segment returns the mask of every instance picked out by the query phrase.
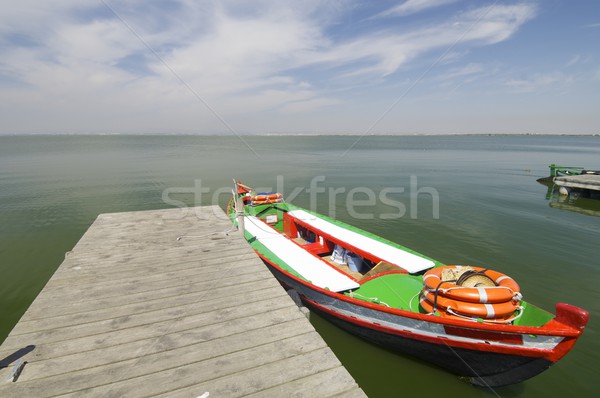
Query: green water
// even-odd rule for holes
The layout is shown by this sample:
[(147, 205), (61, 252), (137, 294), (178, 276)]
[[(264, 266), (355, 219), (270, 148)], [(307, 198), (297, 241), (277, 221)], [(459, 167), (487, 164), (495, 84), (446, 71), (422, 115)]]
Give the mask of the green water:
[(465, 136), (455, 137), (365, 137), (356, 144), (357, 137), (235, 137), (171, 136), (0, 136), (0, 342), (4, 339), (72, 247), (100, 213), (164, 208), (179, 205), (226, 204), (233, 176), (257, 188), (282, 190), (295, 204), (327, 214), (387, 238), (444, 263), (493, 267), (517, 279), (527, 300), (552, 311), (556, 301), (578, 305), (591, 312), (591, 322), (572, 352), (550, 370), (520, 385), (493, 390), (476, 388), (459, 381), (455, 376), (420, 361), (390, 353), (356, 339), (313, 315), (311, 320), (364, 390), (372, 397), (435, 395), (471, 397), (556, 396), (590, 396), (596, 389), (595, 382), (600, 370), (600, 342), (598, 338), (600, 241), (600, 200), (582, 198), (568, 201), (566, 206), (556, 206), (556, 200), (546, 198), (548, 188), (535, 180), (548, 175), (550, 163), (600, 169), (600, 137)]

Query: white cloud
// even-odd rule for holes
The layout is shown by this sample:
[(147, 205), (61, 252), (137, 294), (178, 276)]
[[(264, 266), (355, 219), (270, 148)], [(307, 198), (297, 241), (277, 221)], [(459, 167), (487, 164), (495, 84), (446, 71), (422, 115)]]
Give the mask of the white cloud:
[(300, 113), (333, 105), (339, 104), (341, 101), (336, 99), (328, 98), (315, 98), (301, 101), (289, 102), (283, 105), (281, 109), (283, 112), (290, 113)]
[[(233, 17), (220, 7), (212, 8), (201, 18), (196, 17), (209, 6), (191, 2), (180, 2), (181, 8), (172, 11), (164, 10), (164, 23), (154, 23), (155, 31), (142, 23), (151, 16), (138, 15), (123, 7), (114, 9), (122, 19), (104, 17), (87, 20), (70, 16), (75, 11), (93, 14), (93, 10), (85, 10), (87, 3), (74, 1), (58, 4), (57, 9), (37, 10), (41, 14), (49, 15), (45, 25), (19, 19), (11, 28), (34, 39), (40, 45), (30, 48), (14, 46), (6, 51), (0, 63), (0, 73), (23, 82), (25, 86), (0, 92), (8, 116), (5, 121), (16, 117), (15, 109), (22, 109), (21, 119), (27, 119), (29, 114), (47, 115), (48, 108), (64, 114), (70, 107), (69, 115), (88, 115), (88, 124), (116, 127), (119, 123), (106, 120), (106, 114), (127, 112), (148, 114), (148, 118), (163, 119), (140, 121), (140, 125), (172, 125), (170, 120), (174, 110), (187, 108), (190, 113), (183, 117), (189, 125), (194, 125), (194, 117), (206, 110), (202, 101), (223, 114), (258, 111), (291, 102), (309, 100), (318, 93), (299, 85), (297, 79), (285, 73), (300, 53), (323, 41), (313, 22), (302, 13), (294, 13), (284, 7), (268, 7), (255, 18)], [(117, 67), (129, 55), (142, 53), (150, 62), (142, 75)], [(210, 27), (196, 24), (210, 19)], [(152, 51), (160, 55), (161, 60), (157, 59)], [(183, 86), (177, 77), (186, 81)]]
[(407, 0), (402, 3), (387, 10), (377, 15), (376, 17), (383, 17), (404, 16), (418, 13), (422, 11), (456, 2), (461, 0)]
[(483, 76), (488, 76), (491, 72), (485, 68), (482, 64), (474, 63), (470, 63), (462, 66), (451, 68), (445, 72), (436, 75), (435, 79), (433, 79), (439, 83), (440, 90), (439, 94), (445, 98), (456, 91), (461, 87), (465, 85), (476, 81)]
[[(486, 45), (508, 39), (537, 12), (528, 4), (500, 5), (472, 10), (405, 31), (402, 26), (374, 25), (357, 36), (332, 35), (353, 3), (312, 1), (292, 3), (264, 0), (252, 4), (236, 1), (214, 3), (209, 1), (173, 0), (164, 8), (139, 0), (125, 1), (90, 2), (81, 0), (59, 0), (48, 2), (22, 0), (4, 8), (0, 18), (0, 43), (3, 55), (0, 61), (0, 87), (6, 81), (0, 94), (2, 103), (0, 132), (41, 129), (82, 131), (91, 126), (99, 130), (172, 129), (195, 131), (199, 128), (224, 128), (212, 112), (239, 123), (238, 128), (244, 131), (243, 116), (258, 112), (308, 112), (353, 100), (330, 94), (355, 83), (354, 79), (366, 77), (380, 83), (419, 56), (452, 48), (457, 60), (467, 51), (453, 47)], [(423, 1), (408, 0), (395, 10), (396, 15), (417, 12), (455, 2), (451, 0)], [(454, 74), (476, 73), (476, 63)]]
[[(490, 6), (466, 12), (463, 17), (464, 21), (457, 21), (456, 24), (463, 27), (465, 33), (464, 40), (479, 40), (487, 44), (492, 44), (500, 42), (509, 38), (525, 23), (533, 18), (537, 12), (537, 8), (531, 4), (501, 5), (494, 4)], [(470, 26), (464, 26), (463, 23), (470, 24)]]
[(522, 24), (534, 17), (536, 11), (534, 7), (522, 4), (513, 6), (497, 5), (481, 8), (464, 13), (449, 21), (413, 30), (407, 33), (377, 32), (309, 55), (309, 62), (337, 65), (347, 64), (360, 61), (368, 65), (358, 66), (343, 76), (353, 77), (362, 74), (377, 74), (385, 77), (395, 72), (403, 65), (421, 55), (433, 50), (448, 50), (464, 44), (493, 44), (510, 38)]
[(471, 76), (473, 75), (480, 74), (484, 69), (483, 65), (476, 63), (469, 63), (469, 64), (456, 68), (451, 69), (447, 72), (438, 77), (442, 80), (449, 79), (453, 79), (459, 77)]
[(558, 87), (562, 88), (572, 83), (573, 82), (573, 78), (560, 72), (553, 72), (551, 73), (538, 73), (531, 76), (532, 77), (517, 79), (512, 79), (506, 82), (506, 86), (510, 88), (512, 91), (520, 93), (526, 93), (542, 91)]

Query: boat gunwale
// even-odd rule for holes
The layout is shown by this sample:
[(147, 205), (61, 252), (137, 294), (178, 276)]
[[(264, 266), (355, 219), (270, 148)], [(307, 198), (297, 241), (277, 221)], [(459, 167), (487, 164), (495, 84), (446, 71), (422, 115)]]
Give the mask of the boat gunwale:
[[(490, 344), (489, 340), (485, 340), (477, 338), (471, 338), (477, 341), (462, 341), (451, 337), (463, 338), (463, 336), (448, 333), (448, 336), (444, 336), (434, 337), (416, 333), (410, 331), (398, 329), (364, 320), (358, 317), (354, 317), (331, 310), (315, 301), (307, 298), (304, 299), (310, 303), (309, 305), (317, 307), (318, 309), (347, 322), (353, 323), (368, 329), (374, 329), (384, 333), (391, 334), (405, 338), (419, 340), (427, 343), (447, 346), (481, 352), (497, 353), (520, 356), (547, 358), (551, 357), (562, 352), (560, 344), (565, 341), (558, 342), (552, 349), (546, 348), (527, 347), (520, 344), (499, 343), (491, 339), (494, 343)], [(520, 336), (520, 333), (509, 333)], [(503, 332), (493, 331), (499, 334)]]
[[(471, 341), (460, 340), (462, 336), (449, 333), (445, 336), (433, 337), (405, 330), (397, 329), (331, 310), (315, 301), (301, 295), (303, 300), (332, 316), (367, 329), (372, 329), (404, 338), (422, 341), (426, 343), (477, 351), (535, 358), (544, 358), (554, 363), (569, 353), (583, 331), (571, 328), (572, 333), (561, 333), (561, 330), (537, 329), (531, 326), (494, 325), (468, 321), (454, 321), (448, 318), (434, 317), (435, 319), (423, 319), (424, 314), (399, 309), (380, 306), (361, 300), (356, 299), (318, 287), (296, 277), (267, 259), (257, 252), (261, 258), (280, 272), (311, 289), (328, 296), (335, 300), (345, 301), (352, 305), (361, 306), (375, 311), (382, 312), (392, 315), (409, 318), (422, 322), (436, 323), (440, 325), (472, 330), (476, 332), (490, 332), (513, 335), (521, 337), (531, 334), (563, 338), (553, 347), (549, 348), (528, 347), (521, 344), (513, 344), (494, 341), (491, 345), (489, 339), (473, 337)], [(558, 324), (554, 319), (545, 324)], [(509, 327), (518, 330), (505, 330)]]
[[(555, 337), (563, 337), (553, 348), (544, 348), (528, 347), (521, 344), (511, 344), (494, 342), (490, 344), (489, 340), (474, 338), (470, 341), (459, 340), (464, 336), (449, 334), (445, 336), (434, 337), (405, 330), (398, 329), (364, 320), (358, 317), (351, 316), (334, 311), (306, 297), (302, 297), (308, 303), (336, 318), (358, 325), (363, 328), (376, 330), (380, 332), (433, 344), (481, 352), (496, 353), (519, 356), (527, 356), (533, 358), (545, 358), (555, 363), (568, 353), (580, 335), (565, 336), (549, 333), (535, 333), (539, 335), (547, 335)], [(449, 326), (483, 332), (494, 332), (500, 334), (508, 334), (522, 337), (531, 333), (515, 331), (504, 332), (499, 330), (480, 328), (481, 323), (476, 323), (477, 329), (464, 324), (449, 324)], [(335, 299), (341, 298), (353, 305), (363, 306), (376, 311), (385, 312), (380, 308), (370, 308), (369, 303), (359, 300), (348, 300), (347, 296), (339, 294), (339, 297), (331, 297)], [(265, 260), (279, 271), (289, 275), (286, 271), (281, 269), (270, 261)], [(331, 296), (330, 291), (318, 288), (318, 292)], [(314, 285), (307, 284), (297, 278), (293, 278), (312, 289)], [(389, 311), (384, 311), (397, 316), (403, 316), (403, 314), (395, 314)], [(430, 322), (423, 319), (415, 319), (422, 322)], [(415, 314), (403, 310), (397, 311)], [(436, 322), (446, 326), (443, 322)]]
[[(582, 334), (582, 330), (558, 322), (553, 318), (542, 326), (533, 326), (513, 325), (495, 324), (446, 318), (396, 308), (388, 307), (351, 297), (341, 293), (322, 288), (300, 278), (279, 266), (257, 250), (253, 248), (259, 257), (284, 274), (307, 287), (332, 298), (344, 301), (373, 310), (387, 313), (393, 315), (406, 317), (425, 322), (430, 322), (445, 325), (467, 328), (477, 330), (492, 331), (525, 335), (526, 334), (542, 335), (564, 337), (576, 337)], [(562, 325), (560, 329), (551, 325)]]

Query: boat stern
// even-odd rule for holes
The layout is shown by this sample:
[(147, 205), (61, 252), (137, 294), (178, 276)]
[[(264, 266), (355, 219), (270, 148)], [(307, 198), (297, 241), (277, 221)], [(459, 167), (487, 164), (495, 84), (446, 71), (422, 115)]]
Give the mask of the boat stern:
[(555, 321), (582, 332), (587, 324), (590, 316), (589, 312), (583, 309), (569, 304), (563, 303), (557, 303), (555, 308), (556, 310), (556, 314)]

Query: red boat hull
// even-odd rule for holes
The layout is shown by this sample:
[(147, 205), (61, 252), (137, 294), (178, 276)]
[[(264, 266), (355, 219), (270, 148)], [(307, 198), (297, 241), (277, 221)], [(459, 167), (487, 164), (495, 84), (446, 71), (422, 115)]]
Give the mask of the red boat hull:
[(317, 304), (308, 300), (303, 300), (306, 306), (313, 311), (340, 328), (367, 341), (395, 351), (413, 356), (441, 367), (461, 377), (466, 378), (471, 384), (487, 387), (498, 387), (518, 383), (528, 379), (544, 371), (554, 363), (548, 359), (470, 350), (461, 348), (457, 348), (441, 343), (437, 344), (406, 338), (400, 338), (396, 335), (374, 329), (366, 328), (347, 319), (343, 319), (330, 313)]
[[(270, 270), (285, 288), (297, 291), (303, 303), (310, 309), (344, 330), (368, 341), (392, 350), (413, 356), (442, 367), (476, 385), (490, 387), (504, 386), (524, 381), (546, 370), (571, 349), (582, 331), (576, 332), (562, 324), (558, 325), (557, 332), (554, 336), (547, 331), (535, 338), (543, 341), (538, 346), (523, 332), (506, 332), (505, 325), (493, 331), (477, 324), (436, 319), (420, 314), (387, 314), (383, 311), (372, 309), (373, 305), (316, 287), (290, 274), (261, 256)], [(577, 318), (578, 313), (582, 319), (566, 319), (567, 326), (569, 322), (586, 325), (588, 313), (576, 308), (566, 312), (570, 317)], [(380, 320), (373, 321), (372, 315), (381, 316)], [(392, 318), (398, 325), (385, 321)], [(432, 330), (418, 333), (427, 328)], [(410, 325), (414, 325), (414, 329), (410, 330)], [(551, 323), (558, 324), (555, 319)]]

